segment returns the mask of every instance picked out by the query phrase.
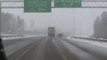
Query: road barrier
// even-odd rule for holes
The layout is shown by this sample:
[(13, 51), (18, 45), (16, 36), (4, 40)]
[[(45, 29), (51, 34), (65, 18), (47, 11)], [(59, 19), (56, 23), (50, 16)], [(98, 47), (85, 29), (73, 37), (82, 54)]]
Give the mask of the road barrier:
[(75, 38), (88, 40), (97, 41), (103, 42), (107, 42), (107, 39), (102, 39), (98, 38), (86, 37), (78, 37), (74, 36), (70, 38)]

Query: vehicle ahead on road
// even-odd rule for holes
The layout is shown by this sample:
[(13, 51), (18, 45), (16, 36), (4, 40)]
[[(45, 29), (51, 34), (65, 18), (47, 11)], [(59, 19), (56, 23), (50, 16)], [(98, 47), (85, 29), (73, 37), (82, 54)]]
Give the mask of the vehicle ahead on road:
[(55, 27), (48, 27), (48, 36), (53, 37), (55, 37)]
[(62, 33), (58, 33), (57, 36), (61, 38), (63, 37), (63, 34)]

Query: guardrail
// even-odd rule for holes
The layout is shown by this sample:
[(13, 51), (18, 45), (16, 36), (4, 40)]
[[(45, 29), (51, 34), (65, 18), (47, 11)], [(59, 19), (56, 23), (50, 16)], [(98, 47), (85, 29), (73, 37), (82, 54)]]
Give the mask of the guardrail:
[(23, 36), (25, 35), (1, 35), (1, 37), (14, 37)]
[(107, 39), (103, 39), (97, 38), (85, 37), (78, 37), (74, 36), (70, 38), (75, 38), (88, 40), (97, 41), (103, 42), (107, 42)]

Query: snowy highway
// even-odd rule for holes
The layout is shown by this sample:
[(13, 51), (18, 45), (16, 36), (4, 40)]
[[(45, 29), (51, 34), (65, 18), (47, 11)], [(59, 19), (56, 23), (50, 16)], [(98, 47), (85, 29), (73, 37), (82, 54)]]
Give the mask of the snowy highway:
[(8, 60), (107, 60), (107, 43), (103, 42), (99, 42), (82, 39), (72, 38), (68, 37), (70, 36), (62, 38), (56, 36), (55, 38), (51, 38), (47, 36), (37, 36), (35, 37), (22, 38), (11, 40), (4, 40), (3, 42), (5, 49), (5, 50)]

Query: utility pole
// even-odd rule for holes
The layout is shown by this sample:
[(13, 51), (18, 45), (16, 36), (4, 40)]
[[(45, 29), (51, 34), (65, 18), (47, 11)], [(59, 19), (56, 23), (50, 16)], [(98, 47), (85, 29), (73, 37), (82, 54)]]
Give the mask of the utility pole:
[[(3, 44), (2, 44), (1, 31), (1, 24), (0, 27), (0, 59), (3, 60), (7, 60), (4, 50)], [(1, 23), (1, 11), (2, 7), (1, 6), (1, 1), (0, 4), (0, 25)]]

